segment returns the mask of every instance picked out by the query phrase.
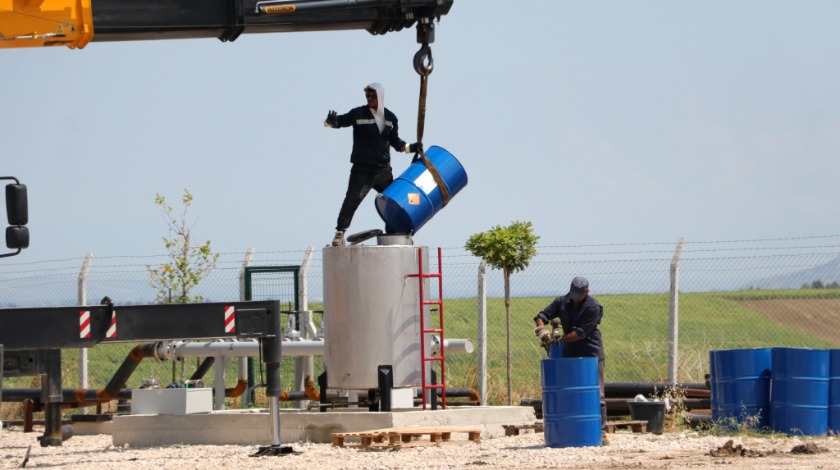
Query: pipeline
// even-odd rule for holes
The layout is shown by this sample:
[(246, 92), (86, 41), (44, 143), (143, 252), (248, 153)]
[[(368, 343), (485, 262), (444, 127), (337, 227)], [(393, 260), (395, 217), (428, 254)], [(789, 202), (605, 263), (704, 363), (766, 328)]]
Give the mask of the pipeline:
[(215, 362), (215, 357), (206, 357), (200, 364), (196, 370), (193, 374), (190, 379), (194, 381), (202, 379), (211, 368)]
[[(630, 414), (630, 407), (629, 402), (633, 401), (633, 399), (623, 398), (606, 398), (607, 412), (609, 416), (621, 416)], [(711, 400), (708, 398), (683, 398), (681, 401), (686, 410), (709, 410), (711, 407)]]
[(147, 343), (135, 346), (130, 352), (120, 367), (109, 382), (104, 389), (96, 391), (96, 396), (100, 402), (110, 401), (115, 398), (120, 390), (125, 387), (128, 380), (135, 370), (142, 359), (149, 357), (157, 358), (156, 351), (156, 343)]
[(670, 389), (698, 391), (704, 391), (708, 394), (708, 389), (705, 383), (667, 383), (645, 382), (607, 382), (605, 385), (605, 395), (608, 397), (634, 397), (637, 395), (642, 395), (648, 397), (660, 394), (664, 391)]
[[(116, 399), (131, 399), (131, 390), (125, 389), (126, 384), (143, 358), (154, 358), (160, 361), (169, 360), (177, 361), (193, 356), (207, 356), (192, 375), (191, 380), (200, 380), (215, 363), (215, 357), (207, 354), (212, 354), (227, 357), (259, 356), (259, 344), (255, 342), (187, 342), (179, 341), (139, 344), (131, 350), (107, 385), (102, 389), (63, 389), (61, 407), (66, 408), (77, 408), (93, 406)], [(324, 341), (283, 341), (283, 356), (323, 355)], [(37, 405), (41, 405), (42, 389), (3, 389), (2, 401), (22, 402), (29, 398)], [(282, 400), (320, 400), (320, 394), (316, 389), (311, 378), (307, 378), (304, 391), (296, 392), (283, 392)], [(473, 349), (472, 341), (465, 339), (445, 339), (444, 344), (448, 353), (471, 353)], [(247, 379), (239, 378), (235, 387), (225, 389), (225, 396), (231, 398), (240, 397), (247, 389)], [(480, 401), (474, 389), (447, 389), (447, 396), (459, 397), (468, 396), (473, 401)]]
[[(124, 388), (128, 380), (135, 370), (142, 359), (149, 357), (156, 357), (156, 343), (148, 343), (135, 346), (129, 353), (117, 371), (104, 389), (62, 389), (62, 400), (61, 407), (66, 408), (85, 407), (107, 402), (116, 399), (131, 398), (131, 391)], [(17, 401), (22, 402), (29, 399), (40, 406), (43, 392), (41, 389), (3, 389), (3, 401), (13, 402)]]
[[(196, 381), (202, 379), (211, 368), (215, 362), (215, 358), (211, 356), (207, 356), (200, 364), (189, 380)], [(236, 386), (230, 388), (226, 388), (224, 393), (226, 398), (236, 398), (242, 395), (247, 390), (248, 384), (247, 378), (238, 378)]]
[[(472, 388), (468, 388), (446, 388), (445, 393), (446, 397), (468, 397), (472, 401), (480, 402), (480, 398), (477, 391)], [(415, 392), (415, 398), (421, 397), (421, 390), (418, 388)], [(440, 389), (436, 389), (437, 396), (440, 397), (442, 396), (442, 392)]]
[[(608, 416), (624, 416), (630, 414), (629, 403), (637, 394), (648, 398), (659, 395), (664, 391), (673, 389), (682, 394), (680, 400), (688, 411), (695, 410), (707, 410), (711, 408), (710, 391), (705, 384), (697, 383), (683, 383), (631, 382), (606, 382), (605, 387), (605, 398)], [(537, 418), (542, 418), (542, 399), (522, 398), (521, 406), (532, 406), (535, 410)]]

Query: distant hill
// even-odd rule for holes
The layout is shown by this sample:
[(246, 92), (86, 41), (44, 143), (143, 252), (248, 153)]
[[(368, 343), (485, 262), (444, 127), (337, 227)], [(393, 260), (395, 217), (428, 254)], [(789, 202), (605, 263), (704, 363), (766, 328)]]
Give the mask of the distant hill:
[(803, 284), (810, 284), (815, 281), (820, 280), (826, 285), (836, 281), (840, 283), (840, 256), (826, 263), (809, 269), (791, 273), (763, 278), (752, 282), (744, 286), (744, 288), (779, 289), (796, 289), (801, 288)]

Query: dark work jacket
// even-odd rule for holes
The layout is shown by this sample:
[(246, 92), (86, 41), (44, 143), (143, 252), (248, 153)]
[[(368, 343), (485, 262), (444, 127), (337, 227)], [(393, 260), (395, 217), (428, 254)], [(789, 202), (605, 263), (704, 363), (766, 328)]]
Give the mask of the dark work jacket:
[(352, 109), (346, 114), (338, 116), (338, 127), (353, 127), (353, 147), (350, 161), (355, 164), (363, 164), (382, 168), (390, 165), (390, 151), (389, 146), (399, 151), (404, 151), (405, 142), (401, 140), (398, 134), (398, 121), (396, 116), (386, 108), (384, 109), (385, 126), (381, 134), (370, 109), (367, 105)]
[(559, 296), (533, 319), (541, 318), (547, 326), (552, 318), (560, 318), (564, 335), (576, 330), (581, 340), (574, 342), (563, 342), (563, 357), (596, 357), (603, 361), (605, 356), (601, 333), (598, 327), (603, 316), (603, 308), (595, 298), (587, 296), (577, 309), (573, 309), (571, 300), (567, 300), (565, 296)]

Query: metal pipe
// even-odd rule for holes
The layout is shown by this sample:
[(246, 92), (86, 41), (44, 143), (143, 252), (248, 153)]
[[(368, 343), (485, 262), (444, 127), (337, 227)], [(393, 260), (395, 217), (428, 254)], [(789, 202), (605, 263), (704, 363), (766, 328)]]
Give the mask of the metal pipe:
[(117, 394), (126, 384), (129, 378), (136, 369), (141, 360), (148, 357), (159, 357), (156, 355), (157, 349), (157, 343), (148, 343), (135, 346), (130, 352), (120, 367), (105, 388), (97, 391), (97, 397), (104, 399), (113, 399)]
[(706, 385), (698, 383), (686, 383), (682, 384), (646, 382), (607, 382), (605, 385), (605, 395), (612, 398), (631, 398), (637, 395), (642, 395), (646, 397), (671, 389), (696, 390), (699, 392), (708, 392)]
[[(308, 304), (308, 285), (307, 278), (309, 266), (314, 250), (313, 246), (309, 246), (306, 251), (297, 274), (298, 278), (297, 284), (299, 305), (296, 308), (302, 309), (298, 314), (300, 326), (301, 339), (306, 340), (314, 340), (317, 336), (317, 331), (312, 320), (312, 313), (309, 309)], [(300, 389), (305, 387), (305, 378), (310, 377), (314, 375), (314, 355), (295, 358), (295, 388)], [(297, 409), (305, 409), (305, 403), (302, 401), (296, 403)]]
[[(62, 389), (62, 404), (67, 405), (75, 405), (80, 407), (87, 406), (92, 406), (96, 404), (111, 401), (111, 398), (101, 398), (97, 396), (98, 389)], [(41, 404), (42, 389), (10, 389), (4, 388), (3, 393), (3, 402), (23, 402), (28, 399)], [(122, 389), (114, 399), (131, 399), (131, 393), (130, 389)]]
[(221, 411), (225, 409), (225, 394), (226, 390), (225, 385), (225, 370), (228, 363), (229, 363), (228, 358), (220, 357), (220, 360), (215, 362), (215, 370), (213, 386), (214, 410)]
[[(629, 403), (633, 401), (633, 399), (623, 398), (606, 398), (606, 402), (608, 414), (612, 416), (630, 415), (630, 408)], [(711, 409), (711, 400), (708, 398), (685, 398), (680, 401), (687, 410), (700, 409)]]
[[(448, 386), (445, 390), (445, 395), (448, 397), (469, 397), (471, 401), (480, 402), (480, 398), (479, 393), (475, 389), (471, 388), (449, 388)], [(420, 397), (420, 391), (418, 388), (415, 392), (415, 397)], [(436, 391), (438, 398), (442, 395), (440, 389), (437, 389)]]
[(471, 354), (474, 350), (474, 346), (473, 342), (469, 339), (444, 339), (444, 347), (447, 354), (460, 353), (467, 354)]
[[(82, 267), (78, 276), (78, 305), (87, 305), (87, 277), (93, 257), (93, 253), (88, 252), (85, 257)], [(88, 348), (80, 348), (78, 354), (78, 363), (79, 371), (78, 386), (81, 388), (87, 388), (89, 375), (88, 364)]]
[[(188, 357), (214, 356), (229, 357), (259, 357), (259, 343), (252, 341), (228, 342), (223, 341), (205, 342), (194, 342), (174, 341), (172, 342), (160, 342), (157, 346), (157, 357), (166, 360), (178, 361)], [(282, 341), (282, 357), (317, 356), (323, 356), (324, 346), (324, 341), (318, 340), (311, 341)], [(455, 353), (463, 353), (468, 354), (473, 352), (474, 346), (470, 339), (444, 339), (444, 346), (448, 354)]]
[(190, 378), (190, 380), (198, 380), (203, 378), (213, 365), (215, 361), (214, 357), (211, 356), (204, 359)]
[[(239, 297), (240, 301), (245, 301), (250, 300), (247, 298), (246, 291), (245, 280), (247, 268), (251, 265), (253, 259), (254, 251), (253, 247), (249, 247), (246, 252), (239, 274)], [(249, 364), (253, 362), (246, 357), (240, 357), (237, 361), (237, 376), (238, 380), (248, 380)], [(247, 407), (251, 405), (251, 396), (249, 394), (243, 398), (243, 405)]]
[[(206, 356), (231, 357), (258, 357), (260, 352), (259, 342), (251, 341), (227, 342), (223, 341), (205, 342), (194, 342), (174, 341), (158, 343), (158, 353), (161, 358), (176, 361), (181, 360), (187, 357)], [(324, 341), (282, 341), (282, 355), (285, 357), (306, 356), (310, 355), (317, 356), (323, 355)]]
[(679, 357), (678, 347), (679, 325), (679, 265), (682, 255), (685, 243), (685, 237), (680, 237), (673, 257), (670, 266), (669, 316), (668, 364), (668, 378), (669, 382), (677, 382), (677, 378)]
[(486, 283), (486, 262), (482, 260), (478, 269), (478, 341), (479, 345), (478, 362), (478, 373), (479, 381), (478, 386), (479, 394), (481, 398), (480, 402), (482, 406), (486, 406), (488, 399), (487, 368), (487, 306)]

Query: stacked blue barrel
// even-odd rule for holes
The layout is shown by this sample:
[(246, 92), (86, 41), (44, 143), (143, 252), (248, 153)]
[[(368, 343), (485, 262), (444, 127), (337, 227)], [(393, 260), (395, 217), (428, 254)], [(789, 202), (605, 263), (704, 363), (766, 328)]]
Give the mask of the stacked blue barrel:
[(746, 424), (759, 429), (769, 426), (771, 365), (771, 348), (762, 349), (741, 349), (710, 351), (712, 410), (712, 419), (729, 427)]
[(562, 358), (562, 351), (559, 346), (551, 345), (549, 352), (549, 357), (541, 361), (542, 398), (545, 446), (557, 448), (570, 447), (600, 446), (602, 442), (600, 406), (600, 392), (598, 376), (598, 358)]
[(831, 349), (830, 354), (829, 401), (829, 431), (836, 434), (840, 434), (840, 349)]
[(749, 349), (710, 351), (711, 391), (713, 420), (726, 425), (741, 424), (760, 429), (765, 428), (793, 435), (823, 435), (840, 430), (840, 350), (775, 347), (768, 349)]
[(826, 435), (828, 430), (829, 372), (829, 350), (798, 348), (773, 348), (772, 353), (771, 406), (771, 427), (775, 431), (791, 434), (814, 435)]

